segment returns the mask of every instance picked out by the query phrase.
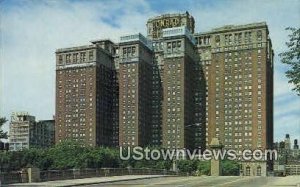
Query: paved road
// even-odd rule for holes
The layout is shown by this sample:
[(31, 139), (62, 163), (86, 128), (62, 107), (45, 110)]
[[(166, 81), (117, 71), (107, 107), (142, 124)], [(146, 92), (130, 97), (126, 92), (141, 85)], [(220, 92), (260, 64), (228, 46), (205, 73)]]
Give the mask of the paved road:
[(138, 180), (119, 182), (110, 183), (102, 184), (88, 185), (91, 187), (122, 187), (274, 187), (278, 186), (291, 187), (297, 187), (298, 182), (300, 187), (300, 176), (279, 178), (269, 177), (232, 177), (234, 176), (226, 177), (225, 176), (219, 177), (208, 176), (206, 177), (169, 177), (149, 179)]

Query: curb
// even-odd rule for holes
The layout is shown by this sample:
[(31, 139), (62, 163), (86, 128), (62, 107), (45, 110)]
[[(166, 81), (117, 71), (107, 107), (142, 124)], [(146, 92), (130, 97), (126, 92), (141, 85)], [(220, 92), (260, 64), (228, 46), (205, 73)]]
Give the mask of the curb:
[[(117, 179), (113, 180), (111, 179), (104, 181), (97, 181), (93, 182), (93, 181), (88, 182), (84, 182), (75, 184), (74, 183), (57, 185), (56, 183), (56, 185), (60, 187), (78, 186), (90, 185), (99, 184), (112, 183), (116, 182), (129, 181), (139, 180), (148, 179), (158, 178), (169, 177), (173, 177), (177, 175), (162, 175), (160, 176), (148, 176), (137, 178), (133, 178), (125, 179), (127, 178), (121, 179)], [(30, 183), (22, 183), (17, 184), (13, 184), (3, 185), (3, 187), (6, 186), (10, 186), (14, 187), (21, 186), (27, 187), (32, 186), (51, 186), (54, 184), (46, 184), (34, 185), (30, 185)], [(56, 181), (52, 181), (50, 182), (54, 182)]]
[(88, 185), (98, 184), (102, 184), (116, 182), (131, 181), (136, 180), (151, 179), (156, 178), (169, 177), (173, 177), (171, 176), (167, 175), (169, 176), (163, 176), (147, 177), (137, 178), (127, 179), (113, 180), (109, 181), (95, 182), (86, 183), (76, 184), (72, 184), (60, 186), (61, 187), (77, 186)]

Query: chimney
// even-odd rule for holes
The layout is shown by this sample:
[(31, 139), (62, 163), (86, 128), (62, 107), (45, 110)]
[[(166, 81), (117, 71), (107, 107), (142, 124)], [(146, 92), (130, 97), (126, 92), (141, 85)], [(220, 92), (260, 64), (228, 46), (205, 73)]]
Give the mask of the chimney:
[(289, 139), (290, 137), (290, 135), (288, 134), (286, 134), (286, 139)]
[(299, 149), (298, 140), (296, 138), (294, 141), (294, 149)]

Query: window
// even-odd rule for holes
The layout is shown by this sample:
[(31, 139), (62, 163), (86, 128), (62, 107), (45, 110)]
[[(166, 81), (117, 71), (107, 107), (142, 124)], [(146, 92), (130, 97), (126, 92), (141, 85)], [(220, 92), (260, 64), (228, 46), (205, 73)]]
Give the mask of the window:
[(130, 56), (131, 54), (131, 48), (129, 48), (131, 47), (127, 48), (127, 52)]
[(93, 60), (94, 56), (93, 58), (93, 51), (89, 51), (89, 60)]
[(171, 42), (168, 42), (167, 44), (167, 48), (170, 49), (171, 49)]
[(176, 42), (172, 42), (172, 48), (175, 48), (176, 46)]
[(216, 36), (215, 37), (215, 41), (217, 44), (218, 46), (220, 42), (220, 36), (218, 35)]
[(80, 53), (80, 62), (85, 62), (86, 60), (86, 56), (85, 52), (81, 52), (83, 53)]
[(247, 166), (246, 169), (246, 176), (250, 176), (250, 166)]
[(74, 53), (73, 56), (73, 63), (76, 63), (78, 59), (78, 53)]
[(67, 54), (66, 57), (66, 63), (71, 63), (71, 54)]
[(180, 48), (181, 46), (181, 41), (178, 41), (177, 43), (177, 47)]
[(258, 166), (257, 169), (257, 176), (261, 176), (261, 166)]
[(136, 47), (132, 47), (132, 55), (135, 55), (136, 51)]
[(62, 64), (63, 59), (61, 54), (60, 56), (59, 54), (59, 58), (58, 63), (61, 64)]
[(251, 42), (251, 32), (245, 32), (245, 43), (250, 42)]
[(257, 40), (262, 40), (262, 31), (260, 30), (258, 31), (257, 32)]

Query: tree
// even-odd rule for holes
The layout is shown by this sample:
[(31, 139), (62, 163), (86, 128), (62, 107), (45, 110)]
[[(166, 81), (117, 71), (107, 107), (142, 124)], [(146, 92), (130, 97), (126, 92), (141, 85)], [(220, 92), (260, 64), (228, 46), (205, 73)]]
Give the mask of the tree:
[(197, 167), (197, 160), (179, 160), (178, 165), (178, 169), (182, 172), (188, 173), (192, 173), (192, 172), (196, 171)]
[(78, 168), (82, 168), (84, 164), (83, 159), (84, 155), (88, 154), (89, 153), (88, 148), (83, 147), (83, 144), (80, 143), (72, 140), (66, 140), (62, 142), (61, 142), (48, 150), (48, 154), (53, 163), (50, 168), (53, 169), (65, 169)]
[(3, 125), (7, 122), (7, 119), (5, 118), (0, 118), (0, 139), (7, 139), (7, 132), (4, 132), (2, 129)]
[(286, 44), (288, 48), (288, 50), (279, 54), (281, 58), (281, 62), (290, 66), (290, 70), (286, 71), (286, 75), (289, 80), (289, 83), (292, 83), (296, 86), (292, 89), (300, 96), (300, 28), (295, 28), (289, 27), (285, 29), (288, 30), (292, 32), (292, 33), (287, 36), (289, 36), (289, 40)]
[(223, 160), (221, 161), (222, 163), (222, 174), (225, 176), (238, 176), (239, 174), (239, 169), (240, 167), (238, 162), (237, 161), (227, 160)]
[(198, 165), (197, 166), (197, 175), (210, 175), (210, 170), (211, 164), (210, 166), (211, 162), (209, 161), (199, 161)]

